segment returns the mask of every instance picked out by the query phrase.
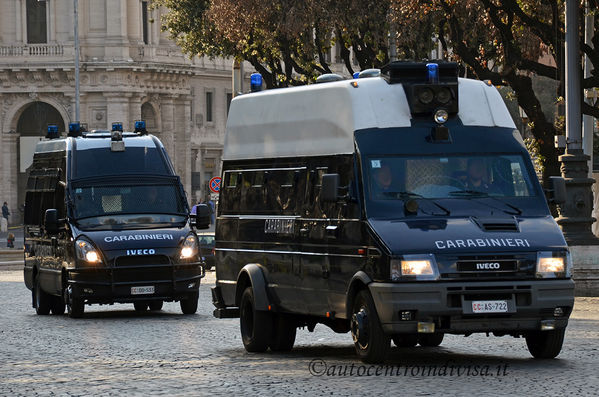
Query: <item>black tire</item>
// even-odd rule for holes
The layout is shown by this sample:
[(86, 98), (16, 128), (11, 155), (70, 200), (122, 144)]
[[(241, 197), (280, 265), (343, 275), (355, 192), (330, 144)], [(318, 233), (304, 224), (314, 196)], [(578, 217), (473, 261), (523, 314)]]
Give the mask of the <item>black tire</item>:
[(393, 336), (392, 340), (397, 347), (414, 347), (418, 343), (419, 339), (417, 334), (400, 334)]
[(357, 354), (362, 361), (366, 363), (378, 363), (384, 361), (390, 348), (390, 337), (384, 333), (373, 301), (370, 293), (366, 290), (360, 290), (356, 297), (352, 309), (351, 328), (351, 332), (354, 342), (355, 349)]
[(49, 315), (51, 308), (52, 296), (48, 294), (42, 290), (40, 285), (39, 278), (37, 277), (35, 278), (34, 297), (34, 302), (37, 315)]
[(68, 286), (65, 290), (65, 296), (64, 300), (66, 303), (67, 313), (70, 318), (80, 318), (84, 315), (85, 304), (83, 299), (79, 297), (73, 295), (71, 286)]
[(143, 312), (147, 310), (149, 305), (148, 304), (147, 302), (135, 302), (133, 303), (134, 305), (135, 311), (139, 312)]
[(152, 311), (159, 311), (162, 309), (163, 305), (163, 301), (151, 301), (149, 304), (149, 310)]
[(562, 347), (565, 333), (565, 328), (561, 329), (546, 331), (539, 331), (530, 333), (526, 335), (526, 343), (529, 351), (534, 358), (541, 359), (552, 359), (559, 355)]
[(273, 335), (269, 346), (272, 351), (288, 351), (292, 350), (295, 341), (297, 328), (296, 324), (291, 317), (283, 315), (278, 315), (274, 317), (273, 326)]
[(426, 347), (435, 347), (439, 346), (442, 342), (444, 338), (444, 333), (434, 333), (432, 334), (420, 334), (418, 338), (418, 342), (421, 346)]
[(197, 310), (198, 304), (199, 294), (196, 290), (196, 292), (189, 295), (188, 298), (180, 300), (180, 307), (183, 314), (188, 315), (195, 314)]
[(64, 314), (66, 305), (62, 296), (52, 296), (51, 309), (52, 314), (55, 315), (60, 315)]
[(242, 339), (246, 351), (251, 352), (263, 352), (267, 350), (273, 334), (273, 319), (270, 313), (263, 311), (259, 311), (255, 310), (255, 302), (252, 287), (247, 287), (242, 294), (240, 305), (240, 327)]

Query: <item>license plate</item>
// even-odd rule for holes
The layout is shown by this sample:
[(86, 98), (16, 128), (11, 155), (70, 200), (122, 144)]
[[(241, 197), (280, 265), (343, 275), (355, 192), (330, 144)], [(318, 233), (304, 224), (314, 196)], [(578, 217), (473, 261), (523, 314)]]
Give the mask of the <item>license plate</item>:
[(503, 300), (497, 301), (472, 301), (472, 309), (473, 313), (503, 313), (508, 312), (508, 308), (507, 301)]
[(155, 290), (154, 286), (141, 286), (137, 287), (131, 287), (131, 295), (137, 295), (152, 294), (156, 291)]

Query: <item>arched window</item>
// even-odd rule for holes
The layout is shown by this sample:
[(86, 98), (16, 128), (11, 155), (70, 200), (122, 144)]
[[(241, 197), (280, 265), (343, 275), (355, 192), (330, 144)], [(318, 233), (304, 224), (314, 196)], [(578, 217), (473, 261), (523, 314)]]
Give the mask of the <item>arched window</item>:
[(26, 0), (26, 10), (27, 14), (26, 18), (27, 24), (27, 44), (34, 44), (47, 43), (47, 30), (46, 7), (46, 1), (30, 0)]

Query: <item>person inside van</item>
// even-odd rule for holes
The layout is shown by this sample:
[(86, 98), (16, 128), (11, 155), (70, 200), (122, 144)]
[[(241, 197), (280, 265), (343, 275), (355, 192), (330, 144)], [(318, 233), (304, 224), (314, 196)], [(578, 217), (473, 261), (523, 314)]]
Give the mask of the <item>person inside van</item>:
[(393, 174), (388, 164), (380, 164), (380, 167), (376, 168), (373, 168), (373, 179), (374, 183), (373, 190), (373, 195), (375, 199), (381, 199), (390, 198), (389, 193), (393, 191), (392, 185), (393, 183)]
[(467, 174), (464, 183), (465, 189), (484, 193), (488, 193), (491, 191), (491, 187), (488, 183), (485, 178), (486, 173), (484, 160), (480, 158), (470, 158), (467, 162)]

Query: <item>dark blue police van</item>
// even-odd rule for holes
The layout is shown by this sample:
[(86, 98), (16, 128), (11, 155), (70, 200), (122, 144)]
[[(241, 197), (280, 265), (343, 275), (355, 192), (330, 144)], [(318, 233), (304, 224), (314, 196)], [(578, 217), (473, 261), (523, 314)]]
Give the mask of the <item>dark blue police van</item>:
[[(216, 317), (240, 317), (242, 341), (247, 351), (291, 350), (299, 326), (312, 331), (318, 322), (338, 332), (351, 332), (357, 354), (366, 362), (383, 361), (392, 341), (399, 346), (439, 346), (445, 335), (481, 333), (525, 338), (529, 352), (536, 358), (553, 358), (559, 354), (574, 300), (570, 253), (561, 232), (551, 215), (546, 196), (536, 176), (531, 159), (498, 91), (488, 82), (457, 78), (457, 64), (394, 62), (379, 71), (362, 72), (360, 78), (253, 93), (233, 99), (227, 124), (216, 234), (216, 285), (212, 291)], [(565, 198), (564, 179), (554, 178), (549, 200), (561, 201)]]
[[(85, 304), (133, 303), (137, 311), (160, 310), (164, 301), (179, 301), (184, 314), (193, 314), (197, 311), (199, 283), (204, 274), (199, 255), (198, 239), (190, 223), (187, 201), (182, 185), (161, 142), (146, 131), (144, 122), (136, 122), (135, 132), (123, 132), (121, 123), (114, 123), (112, 131), (96, 131), (84, 134), (77, 122), (70, 125), (68, 137), (60, 138), (56, 126), (48, 126), (48, 138), (37, 144), (27, 183), (24, 232), (25, 240), (24, 281), (32, 293), (32, 304), (38, 314), (62, 314), (67, 306), (69, 317), (82, 317)], [(197, 228), (208, 228), (208, 220), (205, 207), (198, 218)]]

